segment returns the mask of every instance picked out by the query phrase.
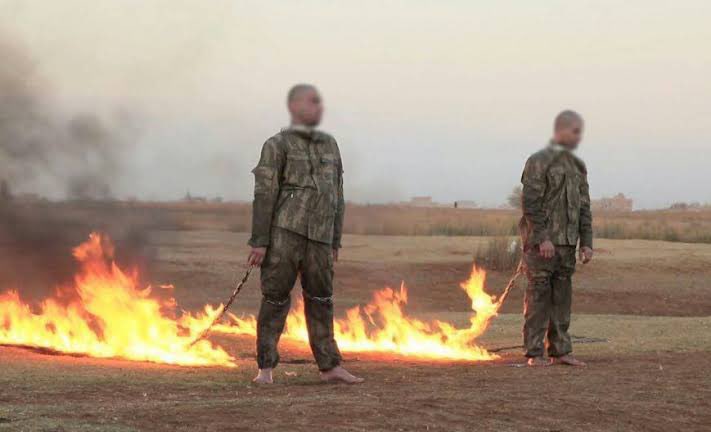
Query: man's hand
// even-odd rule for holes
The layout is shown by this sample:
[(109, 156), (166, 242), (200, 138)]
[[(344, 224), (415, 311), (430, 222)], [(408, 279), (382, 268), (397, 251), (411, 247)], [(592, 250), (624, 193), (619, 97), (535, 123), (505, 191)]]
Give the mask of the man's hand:
[(546, 240), (539, 245), (539, 252), (542, 257), (546, 259), (550, 259), (554, 257), (555, 255), (555, 247), (551, 241), (550, 240)]
[(260, 267), (263, 261), (266, 254), (267, 248), (265, 247), (253, 247), (248, 257), (247, 263), (251, 267)]
[(581, 247), (579, 252), (581, 263), (586, 264), (592, 260), (593, 256), (593, 249), (589, 247), (585, 246), (586, 247)]
[(338, 248), (334, 248), (332, 249), (333, 253), (333, 260), (334, 262), (338, 262), (339, 256), (339, 250)]

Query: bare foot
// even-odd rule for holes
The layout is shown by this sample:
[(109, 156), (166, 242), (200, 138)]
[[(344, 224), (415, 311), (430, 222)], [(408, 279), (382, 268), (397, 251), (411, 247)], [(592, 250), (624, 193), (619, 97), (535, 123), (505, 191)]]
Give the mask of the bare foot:
[(254, 383), (259, 384), (273, 384), (272, 369), (270, 368), (266, 368), (264, 369), (259, 369), (258, 374), (253, 380)]
[(549, 363), (541, 356), (537, 357), (532, 357), (528, 358), (527, 363), (528, 367), (545, 367), (549, 365)]
[(578, 367), (583, 367), (587, 366), (585, 362), (576, 359), (571, 355), (564, 355), (564, 356), (552, 358), (550, 363), (553, 365), (566, 365)]
[(342, 367), (338, 366), (330, 370), (320, 373), (321, 379), (325, 382), (340, 382), (348, 384), (356, 384), (364, 382), (364, 379), (355, 376), (351, 374)]

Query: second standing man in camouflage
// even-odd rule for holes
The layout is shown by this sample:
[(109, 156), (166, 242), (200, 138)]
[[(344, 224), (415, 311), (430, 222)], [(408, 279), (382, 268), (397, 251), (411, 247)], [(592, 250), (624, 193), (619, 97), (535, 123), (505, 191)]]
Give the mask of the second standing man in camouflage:
[(523, 215), (520, 225), (527, 276), (529, 281), (525, 296), (523, 337), (529, 366), (540, 366), (549, 364), (544, 359), (544, 338), (548, 338), (548, 354), (552, 363), (584, 367), (584, 363), (572, 357), (572, 345), (568, 330), (570, 323), (572, 292), (572, 278), (576, 264), (576, 247), (579, 242), (581, 262), (586, 263), (592, 259), (592, 218), (586, 165), (573, 154), (582, 138), (583, 130), (583, 121), (580, 115), (572, 111), (563, 111), (556, 117), (554, 125), (554, 136), (547, 147), (531, 156), (527, 161), (522, 177), (522, 203)]
[(255, 176), (252, 233), (249, 243), (252, 248), (248, 260), (249, 265), (261, 267), (262, 301), (258, 317), (257, 338), (257, 359), (259, 372), (254, 382), (266, 384), (273, 382), (272, 371), (280, 361), (277, 347), (290, 307), (290, 294), (298, 276), (301, 280), (310, 345), (323, 380), (356, 383), (364, 381), (352, 375), (340, 366), (341, 358), (334, 336), (333, 323), (333, 263), (338, 259), (345, 207), (343, 193), (342, 163), (338, 145), (333, 137), (315, 129), (319, 125), (323, 110), (320, 94), (313, 85), (301, 84), (290, 89), (287, 99), (292, 124), (268, 140), (263, 147), (260, 160), (253, 172)]

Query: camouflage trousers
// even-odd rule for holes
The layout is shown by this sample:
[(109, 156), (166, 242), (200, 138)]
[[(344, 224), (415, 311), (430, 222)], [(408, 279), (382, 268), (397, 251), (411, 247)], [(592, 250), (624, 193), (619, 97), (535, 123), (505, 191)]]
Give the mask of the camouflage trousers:
[(299, 234), (276, 227), (272, 228), (270, 245), (261, 268), (261, 281), (262, 297), (257, 326), (257, 360), (259, 369), (276, 367), (279, 361), (277, 345), (284, 328), (290, 306), (291, 292), (299, 275), (304, 299), (305, 314), (310, 346), (320, 371), (330, 370), (340, 364), (341, 356), (334, 337), (333, 322), (333, 284), (333, 258), (331, 245), (313, 241)]
[(556, 252), (554, 258), (546, 259), (540, 256), (538, 248), (529, 249), (524, 254), (528, 284), (524, 300), (524, 322), (523, 335), (526, 357), (533, 357), (544, 356), (544, 340), (547, 336), (547, 349), (549, 357), (559, 357), (572, 352), (572, 344), (568, 330), (570, 323), (572, 295), (572, 276), (575, 270), (576, 260), (576, 246), (556, 246)]

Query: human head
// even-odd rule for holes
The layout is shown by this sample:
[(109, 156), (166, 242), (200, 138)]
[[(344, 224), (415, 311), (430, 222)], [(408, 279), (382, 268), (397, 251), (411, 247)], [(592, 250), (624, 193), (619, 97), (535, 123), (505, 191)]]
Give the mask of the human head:
[(289, 90), (287, 98), (287, 104), (291, 119), (291, 125), (302, 125), (310, 127), (315, 127), (320, 124), (323, 111), (323, 106), (321, 97), (316, 87), (310, 84), (296, 84)]
[(583, 134), (584, 122), (582, 116), (576, 112), (571, 110), (564, 110), (557, 115), (554, 122), (554, 141), (559, 144), (570, 150), (576, 150), (582, 138)]

